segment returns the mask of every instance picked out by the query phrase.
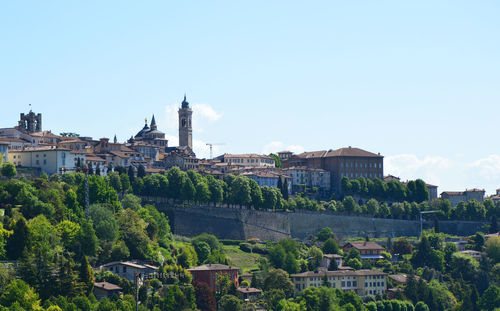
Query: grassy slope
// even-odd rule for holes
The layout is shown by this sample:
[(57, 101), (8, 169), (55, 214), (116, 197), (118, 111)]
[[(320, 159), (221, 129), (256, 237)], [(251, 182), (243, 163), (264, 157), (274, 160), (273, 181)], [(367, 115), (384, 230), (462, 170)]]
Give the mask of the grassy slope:
[(237, 245), (224, 245), (223, 248), (227, 257), (231, 262), (235, 266), (241, 269), (242, 273), (246, 273), (252, 271), (250, 270), (258, 269), (258, 259), (263, 255), (252, 253), (248, 253), (241, 251)]

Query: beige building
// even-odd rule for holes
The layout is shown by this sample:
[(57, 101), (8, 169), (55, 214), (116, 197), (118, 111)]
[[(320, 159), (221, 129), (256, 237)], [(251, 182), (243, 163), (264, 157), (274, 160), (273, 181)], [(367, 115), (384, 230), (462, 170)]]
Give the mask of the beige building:
[(35, 147), (25, 148), (21, 150), (10, 150), (8, 156), (8, 161), (17, 166), (33, 168), (40, 168), (42, 172), (44, 172), (50, 175), (62, 173), (66, 170), (71, 170), (75, 169), (76, 155), (70, 152), (70, 149), (60, 148), (53, 146), (43, 146), (39, 147)]
[(484, 189), (479, 189), (473, 188), (475, 189), (468, 189), (462, 192), (447, 191), (441, 193), (441, 199), (448, 199), (450, 202), (452, 206), (454, 206), (458, 205), (458, 203), (462, 202), (466, 202), (471, 200), (475, 200), (481, 203), (484, 199), (485, 191)]
[(352, 291), (361, 296), (383, 294), (386, 289), (386, 273), (376, 270), (359, 270), (355, 271), (349, 270), (339, 270), (335, 271), (321, 271), (315, 272), (311, 271), (292, 275), (290, 277), (295, 286), (296, 295), (309, 287), (320, 287), (325, 285), (325, 282), (328, 282), (330, 287), (339, 289), (345, 292)]

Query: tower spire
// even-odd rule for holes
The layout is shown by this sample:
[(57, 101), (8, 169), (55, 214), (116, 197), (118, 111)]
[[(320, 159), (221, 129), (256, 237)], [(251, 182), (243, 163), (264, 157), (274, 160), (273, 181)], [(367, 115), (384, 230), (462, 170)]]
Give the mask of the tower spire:
[(151, 120), (151, 124), (150, 126), (151, 130), (156, 130), (157, 128), (154, 113)]

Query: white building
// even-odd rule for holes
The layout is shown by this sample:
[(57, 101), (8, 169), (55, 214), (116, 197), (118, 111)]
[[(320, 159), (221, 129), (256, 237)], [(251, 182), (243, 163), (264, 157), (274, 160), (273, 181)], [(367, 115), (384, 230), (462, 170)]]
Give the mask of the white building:
[(146, 275), (158, 272), (158, 267), (146, 264), (140, 264), (132, 262), (126, 261), (121, 262), (112, 262), (101, 266), (101, 269), (108, 271), (110, 271), (115, 274), (130, 281), (134, 281), (136, 276), (140, 276), (142, 280)]
[(40, 168), (42, 172), (49, 174), (58, 174), (62, 173), (66, 170), (71, 170), (75, 169), (75, 155), (71, 153), (69, 149), (59, 148), (55, 146), (43, 146), (41, 147), (31, 147), (18, 150), (10, 150), (8, 156), (8, 161), (17, 166), (32, 168)]

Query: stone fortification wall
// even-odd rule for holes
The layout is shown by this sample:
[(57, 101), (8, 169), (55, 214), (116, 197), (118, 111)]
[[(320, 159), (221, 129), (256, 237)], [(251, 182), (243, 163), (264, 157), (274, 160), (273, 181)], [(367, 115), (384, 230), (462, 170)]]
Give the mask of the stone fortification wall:
[[(195, 236), (204, 232), (213, 234), (222, 239), (237, 239), (241, 240), (251, 238), (274, 241), (287, 237), (303, 239), (311, 234), (315, 234), (324, 227), (330, 227), (337, 237), (344, 238), (364, 236), (377, 237), (418, 236), (420, 232), (420, 222), (415, 220), (388, 219), (356, 216), (335, 215), (331, 213), (311, 212), (300, 212), (292, 213), (259, 211), (244, 209), (201, 206), (197, 207), (172, 207), (166, 204), (157, 204), (158, 208), (167, 214), (170, 220), (172, 231), (176, 234), (187, 236)], [(440, 232), (458, 235), (471, 235), (480, 230), (485, 223), (468, 221), (439, 221)], [(433, 221), (426, 221), (423, 229), (434, 227)]]

